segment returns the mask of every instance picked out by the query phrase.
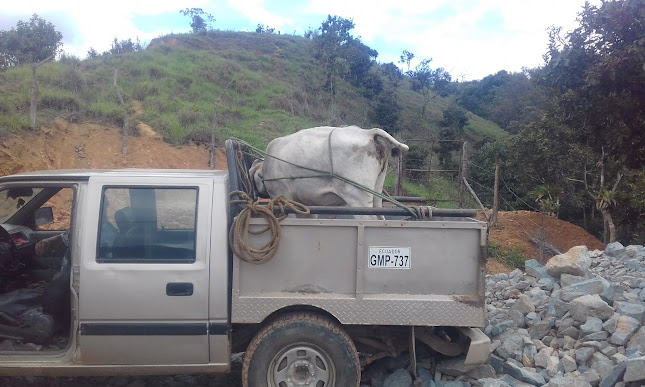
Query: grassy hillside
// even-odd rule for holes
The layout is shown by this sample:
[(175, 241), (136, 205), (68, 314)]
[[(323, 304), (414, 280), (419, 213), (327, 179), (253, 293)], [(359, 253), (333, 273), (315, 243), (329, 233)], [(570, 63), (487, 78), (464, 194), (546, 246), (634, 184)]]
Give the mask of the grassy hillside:
[[(121, 126), (124, 118), (123, 108), (118, 104), (113, 84), (114, 69), (118, 69), (118, 86), (131, 110), (133, 101), (140, 101), (144, 111), (135, 118), (148, 124), (172, 143), (209, 141), (212, 127), (220, 144), (227, 137), (238, 137), (262, 147), (272, 138), (316, 125), (345, 125), (354, 124), (364, 127), (377, 126), (369, 118), (375, 105), (368, 90), (338, 79), (333, 94), (329, 89), (322, 66), (314, 58), (312, 41), (298, 36), (216, 31), (203, 35), (169, 35), (155, 40), (143, 51), (82, 60), (67, 58), (43, 65), (38, 71), (40, 96), (39, 123), (47, 123), (58, 115), (72, 122), (88, 120)], [(14, 68), (0, 74), (0, 132), (17, 132), (28, 129), (29, 90), (31, 74), (29, 68)], [(437, 96), (431, 99), (424, 118), (420, 117), (421, 95), (411, 90), (405, 79), (396, 90), (402, 110), (398, 125), (402, 137), (430, 137), (436, 133), (443, 111), (452, 101)], [(474, 138), (497, 136), (505, 134), (498, 126), (469, 113), (468, 134)]]

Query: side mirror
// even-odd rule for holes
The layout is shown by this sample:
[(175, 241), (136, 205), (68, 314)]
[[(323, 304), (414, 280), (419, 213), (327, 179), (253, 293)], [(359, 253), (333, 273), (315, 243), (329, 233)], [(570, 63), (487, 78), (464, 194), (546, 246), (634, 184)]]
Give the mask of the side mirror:
[(34, 213), (34, 222), (36, 226), (40, 226), (53, 223), (54, 219), (52, 207), (42, 207), (37, 209)]

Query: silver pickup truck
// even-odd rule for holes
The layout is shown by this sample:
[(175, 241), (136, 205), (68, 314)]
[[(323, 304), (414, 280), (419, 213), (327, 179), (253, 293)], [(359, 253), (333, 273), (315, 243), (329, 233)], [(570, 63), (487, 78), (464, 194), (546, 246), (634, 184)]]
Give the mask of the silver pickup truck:
[[(485, 325), (484, 272), (487, 225), (459, 213), (435, 211), (430, 220), (410, 220), (401, 215), (384, 220), (324, 219), (289, 217), (281, 221), (281, 237), (277, 255), (263, 264), (251, 264), (232, 255), (228, 239), (230, 227), (240, 208), (229, 203), (229, 192), (241, 188), (240, 174), (229, 142), (229, 171), (165, 170), (89, 170), (33, 172), (0, 177), (0, 375), (66, 375), (224, 373), (230, 370), (231, 352), (245, 352), (242, 375), (244, 386), (359, 386), (361, 368), (375, 359), (409, 350), (414, 361), (415, 346), (424, 344), (445, 355), (466, 355), (467, 364), (487, 362), (491, 344), (478, 328)], [(251, 229), (264, 228), (264, 219), (251, 219)], [(248, 234), (252, 244), (267, 236)]]

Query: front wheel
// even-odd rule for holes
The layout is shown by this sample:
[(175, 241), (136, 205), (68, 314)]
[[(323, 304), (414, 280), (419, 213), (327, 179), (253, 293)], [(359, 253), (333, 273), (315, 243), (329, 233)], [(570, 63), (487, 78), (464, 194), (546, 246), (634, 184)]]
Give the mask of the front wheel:
[(300, 386), (317, 387), (346, 387), (359, 386), (360, 378), (360, 361), (352, 340), (339, 325), (319, 315), (311, 313), (293, 313), (280, 317), (259, 331), (247, 348), (242, 370), (243, 387), (296, 387)]

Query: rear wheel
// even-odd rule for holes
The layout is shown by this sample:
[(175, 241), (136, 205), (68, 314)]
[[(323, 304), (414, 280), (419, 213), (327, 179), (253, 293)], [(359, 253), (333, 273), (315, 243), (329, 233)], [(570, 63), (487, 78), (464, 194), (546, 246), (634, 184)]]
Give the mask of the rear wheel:
[(295, 313), (280, 317), (259, 331), (249, 345), (245, 355), (242, 372), (243, 387), (296, 387), (300, 386), (317, 387), (349, 387), (358, 386), (360, 381), (360, 364), (358, 354), (352, 341), (339, 325), (319, 315), (311, 313)]

